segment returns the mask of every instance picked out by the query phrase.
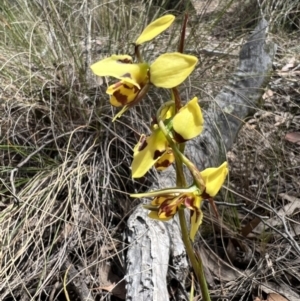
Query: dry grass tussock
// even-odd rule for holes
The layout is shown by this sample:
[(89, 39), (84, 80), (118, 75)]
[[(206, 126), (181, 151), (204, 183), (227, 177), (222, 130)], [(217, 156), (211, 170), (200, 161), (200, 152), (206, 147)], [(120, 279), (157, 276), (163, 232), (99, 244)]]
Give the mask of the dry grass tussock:
[[(5, 0), (0, 3), (0, 73), (1, 132), (0, 155), (1, 164), (0, 179), (0, 300), (69, 300), (84, 300), (87, 296), (93, 300), (120, 300), (124, 298), (124, 283), (110, 293), (113, 284), (121, 281), (125, 271), (123, 234), (128, 216), (138, 202), (128, 198), (128, 192), (145, 190), (155, 178), (154, 174), (137, 182), (132, 181), (130, 174), (132, 150), (140, 132), (147, 132), (153, 105), (165, 100), (166, 92), (151, 93), (147, 100), (116, 122), (110, 123), (114, 113), (105, 95), (106, 79), (96, 79), (88, 69), (91, 63), (112, 53), (131, 53), (130, 43), (150, 20), (162, 14), (164, 10), (151, 1), (146, 5), (118, 0), (107, 3), (100, 1), (53, 1)], [(212, 234), (213, 218), (207, 213), (202, 231), (201, 245), (206, 243), (221, 263), (211, 276), (212, 295), (226, 297), (230, 300), (251, 300), (252, 295), (264, 297), (260, 292), (268, 294), (261, 284), (268, 288), (275, 285), (287, 293), (300, 293), (295, 287), (299, 285), (298, 239), (299, 235), (299, 151), (295, 142), (287, 141), (285, 134), (299, 131), (299, 49), (292, 36), (275, 37), (282, 47), (270, 86), (260, 110), (246, 122), (228, 158), (231, 165), (230, 185), (224, 198), (226, 202), (246, 203), (246, 208), (224, 208), (224, 226), (215, 221)], [(205, 1), (198, 17), (194, 11), (188, 32), (186, 51), (198, 55), (200, 63), (194, 77), (181, 90), (183, 96), (194, 94), (207, 101), (211, 101), (232, 71), (246, 28), (237, 30), (229, 37), (227, 28), (222, 30), (228, 8), (231, 17), (235, 8), (228, 5), (233, 1), (223, 1), (213, 19), (204, 19), (210, 14), (209, 7), (216, 1)], [(150, 60), (176, 43), (179, 23), (151, 45), (145, 45), (144, 52)], [(286, 71), (281, 70), (293, 58), (292, 66)], [(219, 273), (220, 267), (227, 267), (225, 275)], [(298, 204), (292, 211), (288, 205)], [(250, 225), (256, 225), (254, 230), (249, 230)], [(208, 257), (207, 265), (213, 265)]]

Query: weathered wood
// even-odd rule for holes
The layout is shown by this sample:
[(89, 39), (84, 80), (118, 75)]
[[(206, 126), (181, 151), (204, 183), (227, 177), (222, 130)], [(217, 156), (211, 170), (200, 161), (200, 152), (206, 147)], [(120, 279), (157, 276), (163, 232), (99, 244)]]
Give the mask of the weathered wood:
[[(168, 300), (167, 281), (166, 277), (170, 263), (174, 267), (173, 270), (178, 280), (182, 282), (184, 281), (188, 271), (188, 265), (185, 250), (181, 239), (180, 228), (177, 219), (167, 222), (161, 223), (147, 217), (148, 211), (139, 206), (131, 216), (128, 221), (127, 243), (129, 244), (127, 255), (127, 273), (126, 277), (127, 289), (127, 296), (126, 300)], [(164, 179), (163, 186), (168, 186), (173, 185), (174, 181), (170, 178)], [(157, 185), (151, 189), (160, 189)]]
[[(205, 124), (203, 133), (196, 139), (189, 143), (186, 148), (186, 152), (201, 169), (208, 166), (215, 166), (224, 161), (226, 151), (231, 147), (244, 119), (254, 111), (268, 81), (276, 48), (274, 44), (266, 42), (268, 21), (262, 19), (241, 49), (239, 63), (229, 83), (219, 93), (204, 114)], [(166, 282), (169, 261), (173, 266), (177, 264), (177, 277), (183, 279), (187, 269), (184, 248), (180, 239), (180, 229), (176, 220), (166, 223), (150, 220), (147, 216), (147, 211), (140, 207), (129, 217), (127, 238), (129, 245), (127, 256), (127, 300), (151, 300), (156, 301), (169, 300)], [(169, 169), (167, 173), (163, 173), (158, 180), (159, 185), (154, 185), (150, 190), (170, 186), (174, 186), (175, 180), (174, 170)], [(179, 271), (183, 271), (182, 276)]]
[(189, 148), (187, 148), (187, 152), (199, 166), (201, 168), (218, 164), (224, 161), (226, 152), (230, 149), (245, 118), (250, 115), (255, 111), (263, 93), (264, 89), (268, 82), (272, 67), (272, 63), (276, 50), (276, 46), (272, 43), (267, 43), (267, 36), (268, 24), (266, 20), (262, 19), (241, 49), (239, 56), (239, 63), (232, 77), (212, 102), (210, 106), (204, 113), (205, 126), (204, 130), (198, 138), (191, 143)]

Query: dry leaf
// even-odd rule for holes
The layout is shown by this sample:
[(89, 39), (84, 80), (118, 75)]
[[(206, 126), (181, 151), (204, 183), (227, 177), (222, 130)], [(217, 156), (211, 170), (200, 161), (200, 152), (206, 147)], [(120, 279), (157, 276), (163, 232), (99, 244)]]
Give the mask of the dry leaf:
[(242, 228), (241, 232), (244, 237), (247, 237), (252, 231), (254, 229), (261, 223), (261, 219), (257, 217), (256, 217), (250, 221)]
[(100, 289), (110, 292), (112, 292), (115, 287), (115, 283), (113, 283), (108, 286), (101, 286), (97, 288)]
[[(261, 290), (267, 294), (273, 296), (273, 295), (277, 295), (284, 299), (267, 299), (267, 301), (298, 301), (300, 300), (300, 296), (295, 292), (291, 290), (291, 288), (287, 285), (283, 283), (277, 284), (279, 283), (268, 282), (264, 282), (266, 283), (261, 283)], [(280, 295), (284, 295), (287, 299), (284, 298)]]
[(300, 142), (300, 132), (290, 132), (292, 133), (287, 133), (284, 138), (286, 140), (293, 143), (299, 144)]
[(292, 58), (291, 58), (287, 64), (280, 70), (283, 71), (285, 72), (288, 71), (293, 68), (295, 67), (295, 57), (294, 57)]
[(273, 96), (274, 93), (273, 92), (271, 89), (268, 89), (263, 95), (262, 97), (264, 101), (265, 100)]
[[(267, 229), (268, 229), (268, 224), (274, 227), (282, 224), (282, 220), (278, 217), (285, 218), (286, 216), (290, 217), (297, 213), (300, 208), (300, 198), (297, 198), (293, 196), (290, 196), (286, 194), (280, 194), (281, 197), (290, 202), (290, 203), (286, 204), (284, 207), (277, 211), (277, 215), (267, 221), (267, 224), (263, 224), (261, 223), (252, 231), (256, 233), (261, 233)], [(295, 233), (294, 231), (294, 235), (298, 235)]]
[(278, 294), (274, 293), (270, 293), (267, 297), (267, 301), (288, 301), (287, 299)]
[(101, 289), (109, 292), (113, 295), (121, 299), (125, 300), (126, 292), (125, 285), (125, 281), (111, 271), (111, 267), (108, 263), (104, 262), (102, 262), (99, 268), (99, 277), (100, 287), (94, 288), (97, 289)]
[[(287, 77), (291, 78), (292, 77), (298, 76), (300, 75), (300, 71), (294, 71), (284, 72), (280, 71), (276, 73), (278, 74), (276, 75), (283, 77), (287, 78)], [(299, 80), (296, 78), (293, 80), (292, 78), (291, 81), (295, 81), (295, 82)]]
[(215, 275), (218, 279), (221, 279), (228, 282), (231, 281), (236, 281), (240, 274), (237, 268), (229, 267), (231, 266), (216, 255), (214, 253), (210, 252), (203, 247), (200, 247), (199, 252), (201, 255), (204, 267), (208, 268), (211, 273)]

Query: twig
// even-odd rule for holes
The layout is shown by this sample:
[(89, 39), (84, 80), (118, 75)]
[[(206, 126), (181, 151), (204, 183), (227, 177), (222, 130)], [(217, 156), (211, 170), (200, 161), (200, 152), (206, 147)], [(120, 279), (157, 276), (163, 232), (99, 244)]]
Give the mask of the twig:
[[(284, 227), (285, 233), (282, 233), (282, 232), (266, 222), (264, 219), (265, 218), (244, 207), (242, 207), (240, 208), (251, 214), (257, 217), (267, 226), (279, 234), (284, 238), (294, 247), (295, 251), (300, 255), (300, 248), (298, 244), (294, 239), (290, 233), (289, 232), (286, 223), (282, 217), (270, 206), (266, 205), (262, 205), (261, 207), (265, 209), (266, 207), (269, 211), (270, 209), (281, 221)], [(266, 217), (266, 218), (270, 218), (268, 217)]]
[[(239, 207), (245, 211), (259, 218), (265, 225), (273, 230), (287, 240), (294, 248), (296, 252), (300, 255), (300, 247), (293, 237), (290, 233), (283, 217), (280, 216), (276, 211), (276, 210), (269, 205), (265, 203), (264, 204), (260, 204), (260, 207), (266, 210), (266, 211), (270, 211), (274, 213), (281, 221), (284, 227), (285, 233), (282, 232), (266, 222), (264, 219), (268, 218), (269, 220), (269, 217), (263, 217), (248, 209), (244, 206)], [(243, 199), (248, 199), (243, 196), (227, 187), (227, 189), (236, 195), (245, 198)]]
[[(241, 207), (247, 205), (244, 203), (240, 203), (234, 204), (236, 203), (230, 203), (224, 202), (214, 201), (215, 204), (220, 206), (235, 207)], [(204, 201), (207, 203), (209, 203), (209, 201), (207, 200)]]

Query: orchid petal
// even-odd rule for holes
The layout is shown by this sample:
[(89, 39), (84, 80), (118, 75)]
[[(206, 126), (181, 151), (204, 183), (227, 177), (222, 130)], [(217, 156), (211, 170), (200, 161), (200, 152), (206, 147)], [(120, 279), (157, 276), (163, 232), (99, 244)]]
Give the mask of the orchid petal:
[(166, 195), (161, 195), (156, 197), (152, 200), (150, 204), (153, 206), (159, 206), (166, 201), (168, 201), (174, 199), (175, 197), (174, 195), (164, 194)]
[(165, 217), (159, 216), (157, 211), (152, 211), (148, 214), (148, 218), (149, 217), (153, 219), (163, 221), (167, 221), (173, 218), (173, 216)]
[(131, 102), (135, 99), (137, 95), (140, 90), (134, 85), (123, 80), (121, 81), (116, 83), (116, 84), (109, 86), (106, 92), (107, 94), (111, 95), (110, 100), (110, 102), (113, 106), (118, 107), (123, 106)]
[(165, 88), (172, 88), (177, 86), (183, 82), (191, 73), (194, 69), (198, 60), (195, 56), (187, 55), (176, 52), (174, 53), (166, 53), (161, 55), (154, 61), (150, 67), (150, 80), (155, 86)]
[(168, 148), (165, 152), (156, 162), (154, 166), (158, 171), (162, 171), (166, 169), (168, 167), (175, 161), (175, 157), (173, 152), (171, 148), (168, 147)]
[(172, 217), (177, 213), (179, 205), (180, 206), (182, 202), (182, 201), (180, 197), (179, 195), (179, 197), (175, 197), (166, 199), (159, 207), (158, 216), (161, 218), (167, 218)]
[(201, 206), (202, 198), (195, 193), (187, 193), (182, 196), (183, 200), (183, 204), (189, 209), (191, 210), (191, 220), (190, 237), (192, 241), (193, 241), (196, 234), (202, 222), (203, 216), (201, 209)]
[(190, 101), (183, 107), (179, 111), (173, 118), (173, 122), (174, 138), (178, 143), (182, 143), (188, 140), (192, 139), (197, 136), (202, 132), (203, 128), (203, 124), (204, 122), (201, 110), (198, 101), (197, 97), (195, 97)]
[(203, 214), (201, 210), (202, 209), (196, 209), (198, 210), (191, 211), (191, 223), (190, 234), (190, 238), (193, 242), (195, 237), (195, 236), (199, 228), (202, 223), (203, 219)]
[(139, 45), (151, 40), (157, 36), (171, 25), (175, 19), (175, 16), (171, 15), (166, 15), (157, 19), (151, 23), (144, 29), (142, 33), (138, 38), (134, 44)]
[(216, 168), (208, 168), (201, 172), (201, 175), (206, 185), (205, 193), (209, 195), (211, 197), (213, 197), (218, 193), (224, 182), (228, 173), (228, 166), (227, 162), (224, 162), (223, 164)]
[(141, 136), (140, 140), (136, 146), (135, 145), (132, 166), (132, 178), (139, 178), (145, 175), (145, 174), (158, 160), (165, 152), (167, 150), (168, 144), (166, 139), (164, 135), (160, 129), (156, 129), (151, 135), (147, 137), (144, 135)]
[(175, 115), (175, 105), (174, 103), (171, 105), (169, 105), (163, 108), (160, 113), (160, 119), (164, 121), (165, 120), (169, 119)]
[(121, 80), (125, 80), (126, 82), (134, 85), (140, 89), (141, 88), (140, 83), (144, 84), (148, 81), (147, 76), (149, 65), (145, 63), (135, 64), (132, 63), (132, 58), (127, 55), (112, 55), (112, 56), (102, 60), (90, 66), (93, 72), (93, 73), (99, 76), (109, 76), (114, 77)]

